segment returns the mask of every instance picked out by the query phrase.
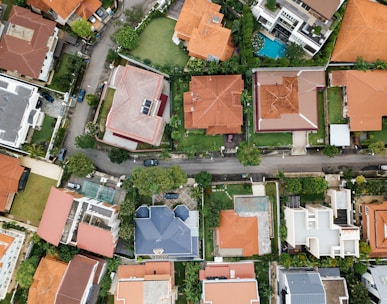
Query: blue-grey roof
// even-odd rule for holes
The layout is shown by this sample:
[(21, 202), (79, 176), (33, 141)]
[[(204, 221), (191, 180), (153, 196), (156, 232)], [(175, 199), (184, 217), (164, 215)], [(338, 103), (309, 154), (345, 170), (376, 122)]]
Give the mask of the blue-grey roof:
[(176, 207), (175, 206), (174, 212), (175, 216), (181, 218), (183, 222), (184, 221), (189, 217), (189, 209), (184, 205), (180, 205)]
[(380, 296), (380, 303), (383, 303), (381, 304), (387, 303), (387, 266), (385, 265), (377, 265), (379, 266), (374, 266), (369, 268), (373, 277), (375, 284)]
[(319, 273), (310, 271), (294, 272), (288, 271), (290, 272), (285, 272), (287, 278), (289, 289), (289, 293), (291, 296), (291, 302), (299, 304), (311, 304), (309, 303), (318, 304), (325, 304), (325, 291), (320, 278)]
[(140, 206), (136, 211), (136, 217), (139, 218), (149, 218), (149, 208), (146, 206)]
[(198, 244), (197, 235), (193, 236), (191, 229), (179, 218), (175, 217), (174, 213), (166, 206), (153, 206), (149, 208), (149, 218), (135, 218), (135, 251), (137, 255), (153, 255), (155, 249), (161, 249), (163, 250), (162, 254), (177, 257), (196, 257), (198, 254)]
[(330, 268), (319, 268), (318, 271), (321, 277), (340, 277), (340, 271), (338, 267), (334, 268), (328, 267)]

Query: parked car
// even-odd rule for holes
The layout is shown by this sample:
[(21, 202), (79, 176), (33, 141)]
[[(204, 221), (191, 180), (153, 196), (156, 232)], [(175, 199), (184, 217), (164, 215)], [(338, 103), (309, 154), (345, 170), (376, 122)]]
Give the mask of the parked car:
[(379, 166), (380, 170), (385, 171), (387, 171), (387, 165), (381, 165)]
[(66, 186), (66, 188), (68, 188), (74, 190), (79, 190), (81, 189), (81, 185), (76, 183), (68, 182)]
[(149, 167), (153, 166), (157, 166), (159, 163), (157, 159), (148, 159), (144, 160), (144, 166)]
[(50, 94), (46, 92), (42, 92), (41, 95), (41, 96), (51, 103), (53, 103), (55, 99), (55, 98), (50, 95)]
[(60, 150), (60, 152), (58, 156), (58, 160), (60, 161), (64, 161), (65, 156), (67, 152), (67, 149), (63, 148)]
[(94, 16), (90, 16), (89, 20), (91, 23), (95, 23), (96, 22), (96, 18)]
[(77, 101), (79, 102), (83, 102), (85, 95), (86, 91), (84, 89), (80, 89), (80, 90), (78, 94)]
[(178, 193), (168, 192), (164, 194), (164, 198), (167, 199), (176, 199), (180, 196), (179, 195)]
[(37, 109), (41, 108), (42, 102), (42, 98), (39, 97), (39, 98), (36, 104), (35, 108)]

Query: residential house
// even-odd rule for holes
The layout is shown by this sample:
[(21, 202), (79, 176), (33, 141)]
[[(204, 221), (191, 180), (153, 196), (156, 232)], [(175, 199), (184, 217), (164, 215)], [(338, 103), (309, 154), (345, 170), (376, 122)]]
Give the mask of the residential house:
[(39, 97), (38, 88), (34, 86), (9, 78), (0, 75), (0, 106), (2, 110), (0, 113), (0, 143), (15, 148), (20, 148), (22, 144), (24, 144), (31, 129), (40, 128), (44, 119), (44, 113), (37, 109), (36, 107)]
[(387, 86), (385, 79), (387, 78), (387, 70), (382, 70), (372, 71), (344, 70), (342, 71), (333, 71), (329, 76), (332, 87), (342, 87), (343, 99), (344, 116), (349, 118), (349, 124), (351, 132), (370, 131), (378, 131), (382, 130), (382, 118), (387, 115), (387, 98), (385, 93)]
[(114, 296), (114, 304), (142, 303), (151, 304), (162, 303), (175, 304), (178, 295), (174, 280), (174, 263), (170, 261), (147, 261), (141, 264), (119, 265), (117, 273), (118, 280)]
[(264, 68), (254, 69), (253, 84), (254, 127), (256, 132), (278, 132), (304, 130), (309, 131), (318, 130), (318, 98), (317, 94), (321, 89), (325, 87), (325, 72), (323, 67), (312, 67), (308, 68)]
[(369, 298), (373, 304), (387, 304), (387, 266), (383, 265), (372, 265), (368, 267), (367, 272), (363, 274), (361, 279), (367, 288)]
[(200, 270), (199, 276), (202, 283), (202, 296), (201, 303), (204, 304), (259, 304), (258, 284), (256, 279), (254, 266), (254, 262), (222, 263), (213, 263), (207, 262), (204, 269)]
[(1, 25), (0, 50), (0, 68), (6, 70), (10, 74), (20, 76), (45, 82), (49, 81), (50, 76), (53, 69), (54, 54), (58, 41), (58, 31), (55, 22), (45, 19), (41, 16), (33, 13), (29, 10), (19, 6), (13, 5), (10, 14), (8, 21), (5, 25)]
[(26, 233), (11, 229), (0, 229), (0, 301), (4, 300), (9, 292), (10, 283), (15, 274), (14, 274), (17, 262), (22, 249), (25, 238), (25, 234)]
[(335, 19), (334, 14), (345, 0), (327, 0), (323, 2), (319, 0), (276, 0), (276, 9), (273, 11), (266, 7), (267, 0), (258, 0), (252, 9), (253, 14), (263, 27), (265, 35), (270, 36), (270, 40), (278, 39), (285, 43), (293, 42), (303, 47), (304, 51), (311, 56), (314, 56), (322, 47), (332, 33), (331, 26)]
[(173, 40), (179, 43), (179, 39), (186, 42), (189, 55), (200, 59), (207, 60), (225, 61), (233, 55), (234, 50), (234, 46), (232, 41), (231, 30), (223, 27), (222, 22), (224, 14), (219, 13), (221, 6), (210, 1), (206, 0), (185, 0), (175, 27), (175, 31)]
[(184, 125), (186, 129), (206, 129), (207, 135), (220, 134), (240, 134), (243, 123), (243, 108), (241, 104), (241, 95), (244, 87), (244, 83), (241, 75), (221, 75), (211, 76), (193, 76), (190, 82), (190, 91), (184, 93)]
[(173, 211), (167, 206), (147, 206), (143, 205), (136, 210), (135, 227), (135, 256), (150, 256), (154, 258), (187, 259), (192, 259), (199, 258), (199, 215), (198, 211), (191, 211), (185, 206), (181, 205), (176, 207)]
[(71, 22), (81, 18), (89, 21), (92, 29), (100, 30), (107, 21), (111, 18), (112, 12), (109, 7), (106, 11), (102, 6), (101, 0), (58, 0), (54, 1), (48, 0), (26, 0), (27, 5), (31, 7), (32, 11), (39, 14), (43, 14), (58, 23), (62, 25), (66, 24), (71, 25)]
[(344, 225), (348, 223), (353, 224), (352, 208), (351, 195), (351, 190), (345, 188), (335, 189), (331, 188), (327, 190), (327, 195), (330, 199), (331, 209), (332, 207), (334, 218), (334, 224), (340, 224)]
[(373, 62), (379, 59), (383, 61), (387, 61), (387, 6), (376, 1), (366, 0), (349, 0), (346, 9), (344, 16), (331, 58), (331, 61), (338, 62), (356, 62), (360, 56), (364, 61)]
[(0, 212), (4, 212), (6, 213), (10, 211), (14, 198), (17, 192), (21, 189), (23, 189), (27, 181), (25, 174), (23, 177), (24, 168), (20, 164), (20, 159), (5, 155), (0, 153)]
[(67, 264), (52, 257), (43, 257), (34, 275), (34, 279), (29, 291), (28, 300), (28, 304), (48, 303), (61, 304), (66, 304), (70, 303), (77, 304), (97, 304), (100, 283), (106, 271), (106, 261), (100, 258), (82, 255), (75, 255), (71, 261)]
[(381, 204), (374, 203), (366, 204), (362, 204), (363, 226), (363, 238), (369, 243), (371, 251), (370, 250), (369, 256), (373, 258), (383, 258), (387, 257), (387, 229), (386, 231), (387, 223), (387, 200)]
[(118, 206), (109, 204), (92, 199), (71, 191), (52, 187), (37, 232), (40, 237), (51, 244), (58, 246), (59, 243), (76, 246), (81, 249), (108, 257), (112, 257), (118, 240), (118, 234), (120, 221), (118, 215)]
[(104, 142), (130, 150), (135, 150), (139, 142), (146, 143), (156, 146), (160, 145), (164, 129), (166, 124), (166, 120), (163, 116), (168, 97), (164, 92), (167, 88), (162, 75), (132, 66), (128, 65), (126, 66), (118, 66), (113, 72), (110, 84), (110, 88), (115, 89), (112, 106), (109, 112), (106, 122), (106, 131), (104, 137)]
[(267, 196), (243, 195), (238, 195), (233, 197), (234, 203), (234, 210), (222, 210), (220, 213), (220, 221), (219, 226), (216, 230), (216, 254), (223, 257), (247, 257), (255, 255), (263, 255), (271, 253), (270, 228), (271, 224), (270, 221), (271, 207), (270, 202)]
[(349, 211), (349, 216), (344, 218), (345, 222), (335, 222), (334, 209), (319, 205), (307, 205), (303, 207), (295, 205), (291, 207), (286, 206), (284, 210), (287, 232), (287, 236), (286, 241), (290, 246), (295, 247), (301, 245), (305, 246), (308, 251), (317, 258), (324, 256), (337, 257), (354, 256), (359, 257), (359, 248), (360, 232), (358, 227), (351, 224), (352, 211)]
[(321, 268), (317, 271), (310, 269), (301, 268), (285, 269), (281, 267), (277, 267), (277, 279), (279, 302), (281, 304), (294, 304), (303, 303), (326, 304), (349, 304), (349, 298), (347, 286), (345, 279), (340, 276), (340, 272), (338, 268)]

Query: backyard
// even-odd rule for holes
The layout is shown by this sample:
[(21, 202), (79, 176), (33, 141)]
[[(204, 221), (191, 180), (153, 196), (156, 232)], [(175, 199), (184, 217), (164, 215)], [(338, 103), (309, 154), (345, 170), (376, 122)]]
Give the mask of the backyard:
[(316, 132), (310, 132), (309, 135), (309, 141), (310, 145), (314, 146), (315, 145), (324, 145), (325, 143), (326, 133), (324, 105), (324, 101), (325, 97), (324, 96), (324, 92), (318, 92), (318, 118), (319, 124), (318, 131)]
[(33, 226), (38, 226), (51, 188), (52, 186), (56, 186), (57, 181), (55, 180), (31, 173), (28, 180), (26, 187), (24, 191), (17, 194), (14, 200), (11, 210), (10, 214), (14, 217), (15, 220), (19, 220), (25, 222), (29, 221)]
[(130, 52), (131, 55), (144, 61), (155, 65), (162, 66), (168, 65), (175, 66), (184, 67), (188, 60), (188, 54), (177, 45), (172, 42), (172, 38), (176, 21), (164, 17), (160, 17), (152, 20), (150, 23), (141, 34), (139, 38), (139, 46)]
[(114, 96), (115, 90), (111, 88), (109, 88), (105, 97), (103, 101), (99, 112), (98, 121), (99, 122), (101, 126), (105, 126), (106, 121), (108, 114), (113, 102), (113, 98)]
[(31, 143), (34, 144), (44, 144), (45, 142), (49, 142), (51, 138), (54, 126), (55, 126), (56, 118), (46, 115), (45, 115), (43, 123), (41, 130), (35, 130), (32, 137)]
[(346, 119), (343, 118), (343, 107), (342, 105), (343, 101), (342, 92), (340, 87), (333, 87), (327, 89), (328, 109), (329, 124), (341, 124), (346, 123)]
[(373, 142), (382, 141), (386, 144), (387, 144), (387, 118), (383, 116), (382, 121), (382, 130), (380, 131), (372, 131), (368, 132), (368, 138), (372, 138), (372, 140)]

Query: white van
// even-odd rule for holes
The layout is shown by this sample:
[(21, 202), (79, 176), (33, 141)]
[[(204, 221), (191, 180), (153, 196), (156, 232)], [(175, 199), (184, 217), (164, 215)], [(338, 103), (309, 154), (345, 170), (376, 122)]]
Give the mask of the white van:
[(387, 165), (381, 165), (380, 164), (379, 169), (383, 171), (387, 171)]
[(68, 188), (74, 190), (80, 190), (81, 186), (80, 184), (72, 183), (73, 182), (68, 182), (66, 186), (66, 188)]

